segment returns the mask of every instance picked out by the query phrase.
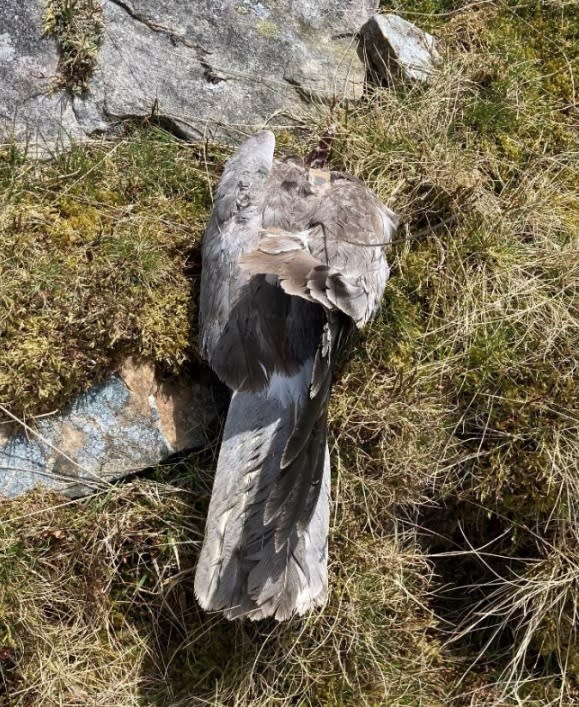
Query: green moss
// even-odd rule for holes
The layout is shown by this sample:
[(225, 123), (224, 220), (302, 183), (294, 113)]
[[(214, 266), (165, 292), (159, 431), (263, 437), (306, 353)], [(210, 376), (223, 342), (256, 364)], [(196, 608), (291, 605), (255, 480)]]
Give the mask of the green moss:
[(189, 356), (192, 339), (191, 283), (183, 271), (187, 256), (198, 244), (210, 200), (205, 167), (188, 147), (181, 146), (160, 131), (133, 132), (122, 143), (77, 147), (54, 161), (39, 164), (5, 180), (3, 194), (0, 297), (4, 305), (0, 321), (0, 402), (15, 415), (36, 414), (60, 407), (74, 394), (110, 371), (120, 354), (131, 353), (174, 367)]
[[(578, 9), (571, 4), (559, 8), (539, 3), (522, 7), (518, 3), (499, 3), (496, 10), (482, 24), (483, 33), (480, 38), (484, 51), (494, 56), (494, 62), (485, 76), (481, 76), (481, 89), (466, 109), (465, 119), (483, 140), (490, 139), (508, 159), (523, 166), (538, 153), (558, 153), (573, 142), (574, 125), (571, 106), (573, 102), (573, 76), (579, 65), (577, 30), (579, 19)], [(532, 118), (527, 111), (519, 109), (521, 105), (533, 105)]]
[(259, 20), (255, 26), (256, 31), (261, 35), (266, 38), (272, 38), (279, 34), (279, 29), (275, 22), (267, 20)]

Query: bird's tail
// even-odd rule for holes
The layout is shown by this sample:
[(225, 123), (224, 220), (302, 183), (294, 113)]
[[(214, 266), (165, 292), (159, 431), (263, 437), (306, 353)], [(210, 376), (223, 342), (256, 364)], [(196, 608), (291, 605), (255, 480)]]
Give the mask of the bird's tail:
[(223, 611), (228, 618), (246, 617), (258, 620), (270, 616), (283, 620), (324, 603), (327, 595), (327, 539), (328, 535), (330, 470), (326, 436), (326, 418), (329, 393), (329, 383), (312, 392), (311, 382), (315, 365), (311, 360), (292, 376), (273, 375), (267, 387), (260, 391), (238, 391), (233, 394), (225, 427), (208, 515), (205, 537), (195, 577), (195, 592), (203, 609)]

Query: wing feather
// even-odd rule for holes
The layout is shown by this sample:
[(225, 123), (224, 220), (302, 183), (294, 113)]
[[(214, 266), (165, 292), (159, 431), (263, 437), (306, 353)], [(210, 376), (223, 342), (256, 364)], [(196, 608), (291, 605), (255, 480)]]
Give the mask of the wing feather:
[[(261, 224), (266, 184), (273, 164), (274, 136), (270, 131), (262, 131), (248, 139), (227, 163), (216, 191), (214, 209), (203, 240), (202, 259), (207, 266), (202, 268), (199, 314), (200, 347), (202, 356), (207, 359), (220, 378), (234, 387), (239, 383), (239, 366), (251, 358), (256, 359), (256, 353), (251, 346), (243, 348), (243, 333), (238, 327), (243, 318), (235, 309), (242, 299), (243, 288), (247, 286), (247, 278), (240, 272), (237, 260), (239, 254), (249, 251), (257, 245)], [(222, 353), (233, 350), (238, 354), (233, 366), (229, 364), (229, 358)]]

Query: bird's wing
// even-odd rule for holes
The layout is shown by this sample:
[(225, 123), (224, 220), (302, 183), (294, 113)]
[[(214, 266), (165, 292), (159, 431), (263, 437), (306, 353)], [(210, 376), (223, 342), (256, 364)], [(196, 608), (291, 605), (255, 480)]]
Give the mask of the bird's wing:
[(359, 181), (334, 172), (330, 183), (318, 194), (304, 199), (304, 208), (308, 210), (303, 219), (310, 227), (294, 233), (271, 226), (263, 228), (257, 247), (240, 258), (240, 265), (247, 275), (269, 274), (278, 276), (281, 287), (288, 293), (322, 305), (327, 309), (337, 309), (347, 315), (360, 327), (367, 323), (377, 310), (389, 272), (383, 246), (389, 243), (398, 223), (396, 215)]
[[(240, 376), (253, 373), (259, 380), (259, 370), (254, 370), (263, 352), (255, 352), (260, 343), (243, 336), (239, 329), (248, 313), (243, 311), (243, 292), (249, 285), (246, 277), (239, 269), (238, 256), (252, 249), (258, 243), (263, 211), (265, 189), (272, 166), (275, 140), (271, 131), (262, 131), (249, 138), (227, 163), (216, 191), (214, 207), (203, 241), (202, 254), (203, 262), (199, 311), (200, 352), (222, 380), (235, 389), (241, 386)], [(256, 283), (251, 286), (256, 292), (265, 287), (265, 283)], [(269, 358), (276, 355), (276, 351), (268, 351)]]
[(256, 139), (249, 139), (228, 163), (217, 192), (215, 209), (205, 236), (201, 290), (201, 351), (217, 374), (233, 390), (207, 520), (206, 533), (196, 575), (195, 590), (202, 607), (223, 610), (230, 616), (248, 615), (255, 618), (273, 614), (282, 619), (322, 602), (326, 591), (326, 544), (328, 515), (326, 421), (331, 373), (326, 316), (320, 306), (286, 294), (273, 277), (251, 277), (239, 269), (239, 257), (256, 247), (266, 211), (277, 211), (279, 220), (294, 229), (299, 213), (292, 188), (280, 187), (287, 172), (275, 165), (271, 169), (271, 149), (261, 162), (255, 165)]

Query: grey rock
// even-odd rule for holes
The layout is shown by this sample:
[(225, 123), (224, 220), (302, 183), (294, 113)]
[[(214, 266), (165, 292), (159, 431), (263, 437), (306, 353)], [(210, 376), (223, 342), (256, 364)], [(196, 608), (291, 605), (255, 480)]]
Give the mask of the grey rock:
[(118, 374), (80, 396), (63, 414), (40, 419), (34, 428), (5, 423), (0, 426), (0, 497), (13, 497), (39, 486), (59, 491), (71, 498), (105, 488), (110, 481), (159, 463), (172, 454), (180, 451), (198, 448), (207, 445), (209, 432), (219, 413), (219, 403), (208, 385), (193, 381), (183, 376), (159, 382), (151, 366), (134, 364), (129, 358)]
[(388, 85), (394, 80), (400, 79), (409, 82), (428, 82), (436, 68), (436, 64), (440, 61), (440, 55), (437, 50), (435, 38), (399, 16), (392, 14), (381, 15), (375, 13), (361, 29), (359, 51), (360, 56), (366, 63), (371, 78), (385, 81)]
[(58, 61), (57, 47), (53, 41), (42, 37), (42, 0), (4, 0), (0, 5), (0, 139), (13, 139), (28, 145), (29, 151), (34, 154), (68, 145), (71, 140), (78, 140), (85, 135), (78, 125), (69, 95), (51, 92)]
[(0, 137), (22, 140), (31, 136), (40, 144), (67, 141), (110, 130), (123, 118), (158, 116), (177, 133), (192, 139), (225, 138), (234, 141), (263, 123), (285, 123), (314, 109), (321, 102), (359, 97), (363, 91), (364, 69), (356, 54), (356, 33), (375, 9), (375, 0), (226, 0), (220, 3), (208, 0), (186, 3), (179, 0), (102, 0), (105, 27), (96, 69), (84, 97), (72, 99), (65, 93), (48, 94), (57, 65), (57, 48), (53, 41), (41, 37), (42, 0), (4, 0), (0, 9)]

